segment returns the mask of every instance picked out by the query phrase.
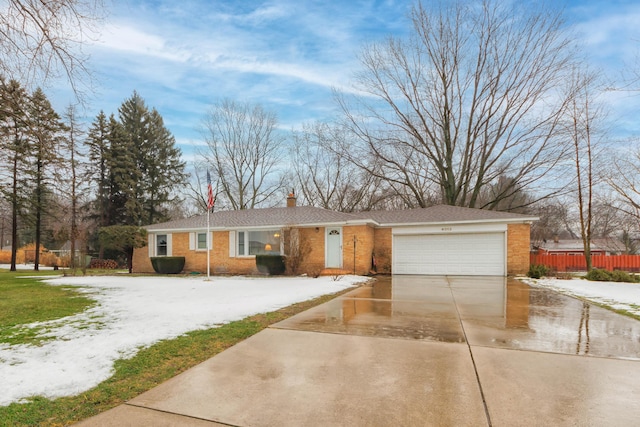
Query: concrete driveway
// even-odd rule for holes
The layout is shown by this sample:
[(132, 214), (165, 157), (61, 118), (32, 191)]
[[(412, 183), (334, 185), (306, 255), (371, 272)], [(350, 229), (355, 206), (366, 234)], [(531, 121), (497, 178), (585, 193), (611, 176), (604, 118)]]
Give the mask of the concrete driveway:
[(339, 298), (278, 323), (175, 378), (117, 408), (85, 421), (82, 425), (229, 426), (406, 426), (629, 425), (640, 420), (640, 323), (576, 299), (500, 277), (395, 276), (355, 290)]

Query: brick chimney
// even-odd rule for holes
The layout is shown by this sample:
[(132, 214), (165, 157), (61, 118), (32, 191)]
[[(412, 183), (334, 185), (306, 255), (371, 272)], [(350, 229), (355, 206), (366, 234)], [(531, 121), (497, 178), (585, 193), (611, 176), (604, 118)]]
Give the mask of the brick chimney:
[(290, 192), (287, 198), (287, 207), (296, 207), (296, 199), (294, 190), (292, 188), (291, 194)]

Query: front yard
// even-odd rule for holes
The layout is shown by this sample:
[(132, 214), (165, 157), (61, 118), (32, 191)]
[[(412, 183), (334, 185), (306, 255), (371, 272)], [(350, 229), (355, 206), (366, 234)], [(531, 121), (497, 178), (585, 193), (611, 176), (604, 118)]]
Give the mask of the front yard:
[[(64, 293), (53, 298), (81, 304), (71, 310), (73, 314), (41, 316), (38, 321), (17, 327), (13, 321), (0, 324), (5, 337), (0, 344), (0, 425), (62, 425), (82, 419), (117, 405), (204, 360), (273, 323), (331, 298), (325, 295), (343, 292), (366, 278), (346, 276), (337, 281), (330, 277), (318, 278), (212, 278), (211, 282), (199, 277), (174, 277), (83, 276), (55, 278), (47, 280), (52, 289), (64, 288)], [(9, 273), (0, 273), (0, 301), (8, 302), (8, 283), (22, 280)], [(43, 287), (35, 281), (30, 287)]]

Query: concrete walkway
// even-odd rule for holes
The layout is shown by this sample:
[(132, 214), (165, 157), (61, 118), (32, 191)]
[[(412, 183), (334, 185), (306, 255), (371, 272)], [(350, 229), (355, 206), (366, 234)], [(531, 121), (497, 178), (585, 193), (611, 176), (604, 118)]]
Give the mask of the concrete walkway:
[(276, 324), (188, 371), (114, 409), (78, 424), (85, 426), (427, 426), (629, 425), (640, 420), (640, 322), (571, 298), (502, 278), (442, 277), (403, 276), (379, 281)]

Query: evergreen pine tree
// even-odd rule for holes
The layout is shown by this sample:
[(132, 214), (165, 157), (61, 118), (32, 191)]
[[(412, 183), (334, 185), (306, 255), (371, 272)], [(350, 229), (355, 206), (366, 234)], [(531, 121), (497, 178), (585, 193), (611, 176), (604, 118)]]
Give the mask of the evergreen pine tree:
[(3, 166), (0, 170), (0, 178), (3, 182), (2, 189), (2, 196), (8, 201), (11, 211), (11, 242), (12, 246), (10, 271), (16, 271), (17, 249), (19, 245), (18, 236), (18, 219), (24, 206), (27, 193), (25, 172), (29, 150), (27, 134), (27, 120), (26, 107), (28, 94), (18, 81), (13, 80), (6, 82), (0, 79), (0, 161)]
[(110, 153), (109, 160), (110, 202), (108, 214), (110, 225), (141, 225), (142, 219), (142, 200), (138, 196), (138, 190), (141, 174), (137, 166), (135, 158), (132, 154), (136, 151), (134, 145), (123, 127), (112, 114), (109, 120), (109, 131)]
[[(123, 130), (125, 139), (127, 139), (127, 150), (131, 159), (135, 163), (134, 167), (139, 173), (139, 175), (132, 184), (133, 197), (140, 202), (140, 209), (142, 212), (145, 198), (145, 188), (143, 180), (147, 172), (147, 164), (146, 160), (150, 151), (146, 119), (148, 110), (143, 99), (135, 90), (132, 97), (124, 101), (118, 110), (119, 114), (119, 120)], [(128, 223), (125, 225), (143, 225), (142, 213), (136, 216), (140, 223)], [(129, 208), (133, 213), (138, 214), (137, 210), (138, 206), (134, 206), (134, 202), (129, 202)]]
[(162, 117), (155, 109), (149, 110), (141, 96), (135, 90), (132, 96), (124, 101), (118, 110), (118, 120), (112, 114), (108, 120), (102, 111), (96, 118), (89, 131), (87, 142), (90, 164), (88, 178), (96, 188), (93, 209), (98, 228), (114, 225), (127, 225), (142, 226), (168, 220), (171, 209), (179, 200), (175, 195), (182, 186), (186, 185), (185, 163), (181, 160), (181, 152), (175, 145), (175, 138), (165, 126)]
[(185, 164), (181, 159), (181, 152), (175, 145), (175, 138), (165, 126), (161, 115), (154, 109), (150, 111), (141, 96), (135, 90), (132, 97), (124, 101), (119, 110), (120, 122), (128, 140), (131, 144), (131, 157), (134, 159), (139, 176), (135, 186), (135, 199), (141, 204), (134, 206), (142, 212), (138, 224), (130, 225), (146, 225), (160, 222), (169, 219), (169, 204), (179, 202), (175, 194), (186, 182)]
[(65, 126), (62, 122), (59, 115), (55, 112), (43, 91), (39, 88), (31, 95), (28, 107), (28, 131), (31, 147), (31, 158), (33, 162), (33, 166), (30, 171), (33, 181), (33, 193), (31, 209), (34, 226), (35, 250), (34, 271), (39, 269), (40, 248), (42, 235), (42, 220), (48, 209), (47, 194), (50, 190), (48, 186), (52, 177), (50, 168), (54, 165), (59, 165), (63, 162), (58, 154), (62, 136), (61, 132), (65, 130)]
[(99, 258), (103, 260), (104, 252), (104, 248), (99, 242), (97, 233), (97, 229), (110, 225), (111, 201), (111, 175), (110, 168), (111, 160), (110, 137), (110, 123), (103, 111), (100, 112), (94, 120), (88, 131), (88, 136), (85, 142), (87, 149), (88, 162), (85, 176), (86, 180), (95, 190), (95, 196), (90, 205), (90, 211), (88, 217), (96, 222), (96, 226), (91, 237), (99, 245)]
[(175, 138), (165, 126), (162, 117), (155, 108), (147, 114), (148, 140), (152, 148), (145, 159), (146, 166), (143, 186), (145, 190), (144, 208), (146, 224), (152, 224), (169, 220), (169, 205), (178, 203), (181, 199), (175, 194), (186, 181), (185, 164), (181, 159), (181, 152), (175, 145)]
[(93, 206), (98, 226), (105, 226), (109, 225), (109, 219), (108, 214), (109, 206), (110, 184), (110, 173), (108, 168), (110, 160), (110, 133), (109, 122), (104, 112), (101, 110), (94, 120), (88, 131), (88, 136), (85, 141), (88, 151), (88, 164), (86, 170), (86, 179), (95, 186), (95, 201)]

